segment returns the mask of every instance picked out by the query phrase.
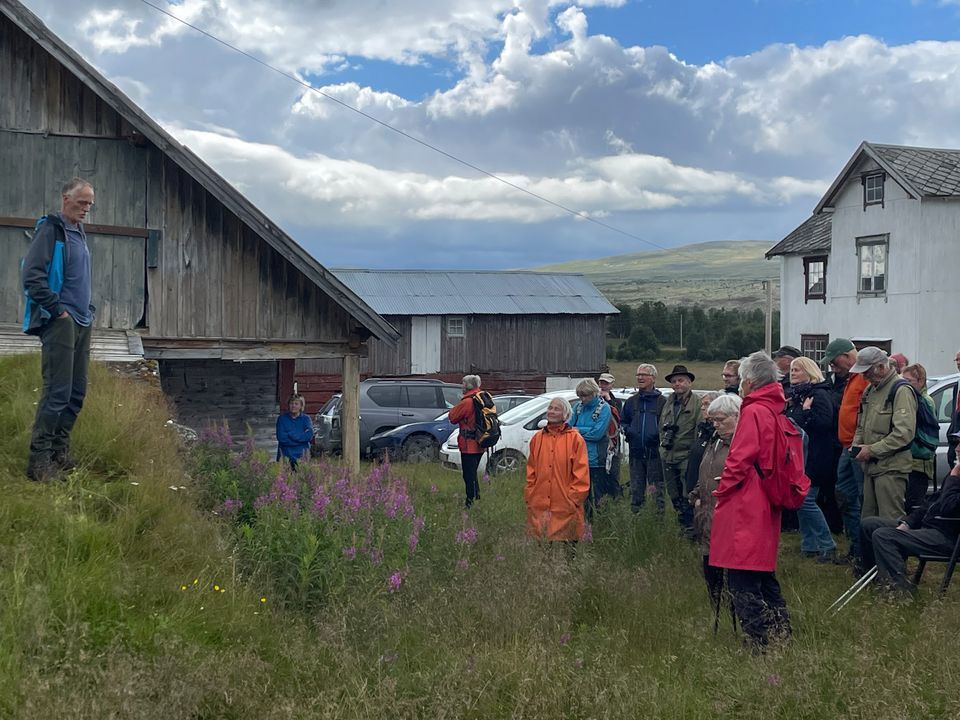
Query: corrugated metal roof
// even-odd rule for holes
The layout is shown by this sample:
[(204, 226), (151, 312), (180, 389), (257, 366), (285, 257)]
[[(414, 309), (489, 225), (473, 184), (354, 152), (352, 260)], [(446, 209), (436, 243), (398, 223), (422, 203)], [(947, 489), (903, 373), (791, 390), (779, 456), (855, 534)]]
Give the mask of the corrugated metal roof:
[(617, 310), (585, 276), (579, 274), (541, 273), (526, 271), (481, 271), (375, 270), (334, 269), (333, 273), (378, 313), (384, 315), (515, 314), (617, 314)]

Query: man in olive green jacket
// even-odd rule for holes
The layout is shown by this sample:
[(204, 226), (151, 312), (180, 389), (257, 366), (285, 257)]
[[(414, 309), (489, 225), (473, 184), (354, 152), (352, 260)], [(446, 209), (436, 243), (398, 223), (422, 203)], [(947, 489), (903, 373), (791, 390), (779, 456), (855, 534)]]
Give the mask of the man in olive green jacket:
[(875, 347), (866, 347), (859, 351), (857, 362), (850, 372), (860, 372), (871, 383), (862, 395), (853, 446), (861, 449), (855, 458), (864, 465), (864, 488), (862, 517), (876, 516), (894, 519), (904, 516), (904, 500), (907, 482), (913, 463), (910, 447), (915, 435), (917, 404), (913, 390), (904, 384), (897, 390), (890, 404), (889, 393), (900, 377), (892, 367), (885, 352)]
[(700, 418), (700, 401), (691, 388), (696, 377), (682, 365), (677, 365), (665, 378), (673, 387), (673, 395), (668, 398), (661, 412), (659, 425), (661, 446), (660, 453), (665, 485), (681, 526), (688, 532), (692, 531), (693, 514), (687, 498), (684, 484), (689, 452), (696, 438), (697, 428)]

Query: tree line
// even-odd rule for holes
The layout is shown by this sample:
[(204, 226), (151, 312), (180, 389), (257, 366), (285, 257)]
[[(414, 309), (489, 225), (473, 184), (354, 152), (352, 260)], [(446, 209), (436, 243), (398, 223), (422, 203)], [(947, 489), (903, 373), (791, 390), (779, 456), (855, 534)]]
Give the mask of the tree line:
[[(689, 360), (720, 361), (744, 356), (764, 346), (764, 314), (761, 309), (747, 310), (716, 308), (705, 309), (699, 306), (667, 306), (662, 302), (645, 301), (638, 306), (620, 304), (616, 306), (620, 314), (608, 318), (607, 333), (615, 340), (614, 359), (627, 361), (656, 358), (660, 356), (662, 346), (682, 347), (681, 356)], [(775, 311), (773, 317), (773, 347), (779, 346), (779, 311)]]

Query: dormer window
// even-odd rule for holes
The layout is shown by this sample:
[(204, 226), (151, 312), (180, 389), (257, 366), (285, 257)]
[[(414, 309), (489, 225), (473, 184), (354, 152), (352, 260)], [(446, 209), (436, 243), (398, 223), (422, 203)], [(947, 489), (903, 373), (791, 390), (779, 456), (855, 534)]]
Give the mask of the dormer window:
[(867, 174), (863, 178), (863, 199), (864, 209), (869, 205), (879, 204), (882, 208), (884, 204), (884, 189), (885, 173), (880, 173)]

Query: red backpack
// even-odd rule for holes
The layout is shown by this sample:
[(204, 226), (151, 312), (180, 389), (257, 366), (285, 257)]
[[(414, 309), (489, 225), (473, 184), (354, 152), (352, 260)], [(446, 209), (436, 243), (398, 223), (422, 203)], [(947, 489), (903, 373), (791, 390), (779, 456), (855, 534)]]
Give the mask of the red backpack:
[(763, 489), (771, 505), (777, 509), (795, 510), (801, 507), (810, 489), (810, 480), (804, 470), (805, 444), (805, 434), (792, 420), (782, 413), (773, 415), (775, 420), (774, 442), (772, 455), (773, 469), (769, 474), (765, 474), (756, 461), (754, 466), (760, 478)]

